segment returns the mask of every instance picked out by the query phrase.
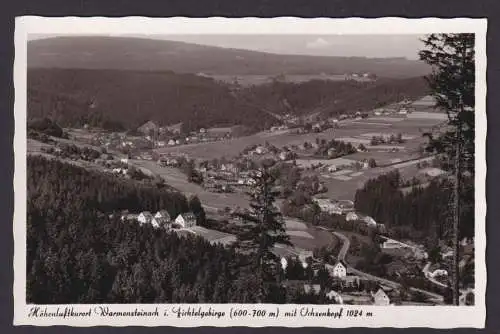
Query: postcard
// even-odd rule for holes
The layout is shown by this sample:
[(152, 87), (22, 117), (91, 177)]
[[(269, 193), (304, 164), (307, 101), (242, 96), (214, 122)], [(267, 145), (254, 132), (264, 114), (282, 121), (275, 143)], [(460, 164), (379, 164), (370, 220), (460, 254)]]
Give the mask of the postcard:
[(326, 18), (254, 18), (38, 17), (28, 16), (16, 18), (14, 79), (15, 87), (15, 114), (14, 325), (228, 327), (378, 327), (485, 328), (486, 261), (486, 19)]

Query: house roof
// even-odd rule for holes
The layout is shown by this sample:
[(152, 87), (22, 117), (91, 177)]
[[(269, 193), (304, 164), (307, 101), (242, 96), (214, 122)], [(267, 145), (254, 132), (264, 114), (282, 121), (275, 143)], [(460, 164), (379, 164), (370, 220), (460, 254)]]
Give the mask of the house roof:
[(162, 216), (166, 217), (170, 217), (170, 216), (167, 210), (159, 210), (156, 214), (156, 215), (160, 214)]
[(336, 262), (335, 266), (339, 265), (337, 264), (341, 264), (346, 268), (347, 268), (347, 264), (342, 260), (340, 260)]
[(182, 217), (184, 219), (190, 220), (191, 219), (196, 219), (196, 216), (191, 212), (187, 212), (189, 213), (185, 213), (179, 214), (177, 218)]
[(141, 214), (147, 217), (152, 217), (152, 215), (150, 211), (144, 211), (142, 212), (141, 213)]

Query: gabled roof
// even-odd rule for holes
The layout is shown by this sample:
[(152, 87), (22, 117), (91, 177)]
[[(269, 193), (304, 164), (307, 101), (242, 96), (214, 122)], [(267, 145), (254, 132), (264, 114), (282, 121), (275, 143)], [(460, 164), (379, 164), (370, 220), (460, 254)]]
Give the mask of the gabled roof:
[(170, 216), (167, 210), (159, 210), (155, 215), (155, 216), (159, 214), (164, 217), (170, 217)]
[(336, 262), (335, 265), (336, 267), (338, 264), (342, 264), (345, 268), (347, 268), (347, 264), (342, 260), (340, 260)]
[(141, 212), (141, 214), (149, 218), (149, 217), (153, 217), (153, 216), (150, 211), (145, 211)]

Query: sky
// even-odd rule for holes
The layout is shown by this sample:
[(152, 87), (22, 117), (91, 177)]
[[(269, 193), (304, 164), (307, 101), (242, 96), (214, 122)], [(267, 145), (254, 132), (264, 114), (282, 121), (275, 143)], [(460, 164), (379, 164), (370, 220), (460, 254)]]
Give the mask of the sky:
[[(226, 35), (128, 35), (126, 36), (177, 41), (229, 48), (242, 49), (282, 54), (291, 54), (325, 56), (367, 57), (372, 58), (403, 57), (410, 59), (418, 59), (418, 52), (423, 46), (422, 39), (424, 35), (266, 35), (245, 35)], [(29, 40), (51, 37), (56, 35), (31, 35)]]

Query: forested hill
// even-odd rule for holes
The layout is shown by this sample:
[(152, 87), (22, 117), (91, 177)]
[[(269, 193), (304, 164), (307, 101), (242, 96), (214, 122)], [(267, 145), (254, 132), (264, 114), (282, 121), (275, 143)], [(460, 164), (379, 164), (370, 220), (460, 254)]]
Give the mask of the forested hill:
[(250, 289), (241, 282), (243, 291), (233, 291), (239, 288), (233, 283), (239, 277), (230, 270), (237, 262), (237, 256), (231, 251), (212, 246), (200, 238), (184, 239), (149, 226), (141, 227), (136, 223), (121, 222), (119, 218), (111, 219), (101, 211), (128, 208), (132, 211), (166, 209), (173, 215), (187, 209), (184, 196), (152, 188), (144, 188), (71, 165), (39, 157), (28, 157), (27, 240), (27, 302), (44, 304), (59, 303), (97, 303), (101, 302), (122, 303), (185, 302), (229, 302), (229, 289), (244, 302), (251, 301)]
[[(149, 224), (142, 226), (134, 222), (122, 222), (117, 214), (113, 219), (108, 215), (112, 211), (128, 208), (132, 211), (167, 209), (172, 216), (187, 210), (186, 199), (182, 195), (153, 187), (111, 177), (58, 161), (29, 155), (27, 162), (27, 269), (26, 303), (44, 304), (123, 303), (254, 303), (261, 287), (248, 266), (248, 258), (232, 249), (227, 249), (213, 245), (199, 237), (179, 237), (162, 229), (155, 229)], [(324, 298), (284, 289), (269, 284), (264, 301), (268, 303), (332, 303)]]
[(268, 84), (245, 88), (238, 94), (246, 101), (251, 101), (255, 106), (278, 114), (285, 113), (291, 113), (299, 116), (319, 113), (325, 116), (335, 116), (343, 113), (350, 114), (359, 110), (366, 111), (406, 99), (416, 99), (428, 94), (428, 87), (423, 77), (400, 79), (382, 79), (372, 82), (315, 80), (302, 83), (275, 82)]
[(122, 127), (126, 129), (134, 129), (149, 120), (165, 125), (180, 122), (184, 122), (192, 128), (214, 126), (226, 126), (240, 124), (258, 128), (275, 123), (275, 118), (267, 114), (239, 101), (225, 84), (217, 83), (211, 79), (189, 74), (176, 74), (172, 72), (142, 72), (138, 71), (36, 69), (28, 71), (28, 118), (48, 117), (63, 126), (80, 126), (86, 123), (97, 126), (112, 127)]
[(32, 68), (72, 68), (162, 71), (169, 70), (181, 73), (200, 73), (240, 75), (251, 74), (267, 75), (292, 74), (320, 74), (371, 73), (383, 77), (409, 77), (427, 75), (431, 69), (423, 62), (401, 58), (382, 58), (376, 59), (357, 57), (327, 57), (271, 54), (262, 52), (224, 48), (172, 41), (125, 37), (107, 37), (81, 36), (79, 37), (60, 37), (29, 41), (28, 46), (28, 66)]
[[(400, 190), (403, 181), (399, 172), (395, 171), (367, 181), (364, 186), (356, 191), (355, 202), (356, 209), (371, 216), (379, 223), (383, 223), (394, 233), (393, 237), (400, 239), (423, 239), (427, 241), (441, 239), (447, 236), (451, 229), (450, 223), (451, 211), (450, 203), (452, 185), (448, 179), (432, 180), (427, 187), (415, 186), (411, 192), (405, 194)], [(474, 186), (473, 179), (469, 177), (463, 181), (460, 232), (460, 237), (474, 237)]]
[(358, 110), (369, 110), (381, 104), (395, 102), (407, 97), (411, 98), (426, 95), (426, 87), (423, 78), (395, 79), (382, 79), (375, 82), (335, 81), (322, 81), (318, 80), (302, 83), (287, 83), (275, 82), (270, 84), (233, 91), (225, 84), (217, 82), (212, 79), (195, 75), (164, 72), (66, 69), (29, 69), (28, 74), (28, 115), (30, 119), (47, 117), (62, 126), (82, 126), (86, 123), (110, 129), (134, 129), (150, 119), (164, 126), (184, 121), (188, 129), (196, 129), (202, 127), (244, 125), (255, 131), (265, 129), (278, 122), (272, 114), (290, 113), (300, 115), (306, 115), (320, 110), (328, 114), (352, 113)]

